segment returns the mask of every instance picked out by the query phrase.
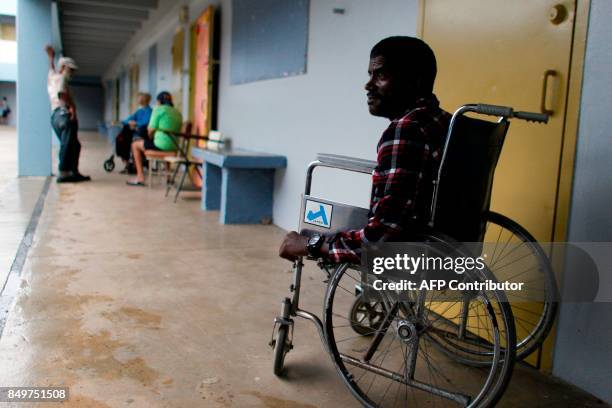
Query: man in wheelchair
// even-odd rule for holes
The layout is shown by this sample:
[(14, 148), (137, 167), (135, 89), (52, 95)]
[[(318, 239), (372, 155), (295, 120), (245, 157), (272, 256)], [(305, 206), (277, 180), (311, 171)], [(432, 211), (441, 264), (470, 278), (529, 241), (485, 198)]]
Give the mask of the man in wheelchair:
[(391, 122), (380, 138), (377, 147), (377, 165), (373, 175), (373, 184), (368, 223), (361, 229), (344, 231), (328, 237), (317, 235), (308, 237), (291, 230), (285, 237), (279, 251), (280, 257), (293, 261), (302, 256), (320, 257), (336, 263), (360, 263), (362, 243), (381, 241), (405, 241), (411, 232), (426, 226), (433, 189), (433, 181), (439, 166), (441, 153), (451, 116), (439, 107), (439, 102), (432, 91), (437, 70), (435, 55), (429, 46), (420, 39), (402, 36), (393, 36), (382, 40), (371, 49), (368, 71), (369, 79), (365, 86), (369, 111), (373, 115), (388, 118)]

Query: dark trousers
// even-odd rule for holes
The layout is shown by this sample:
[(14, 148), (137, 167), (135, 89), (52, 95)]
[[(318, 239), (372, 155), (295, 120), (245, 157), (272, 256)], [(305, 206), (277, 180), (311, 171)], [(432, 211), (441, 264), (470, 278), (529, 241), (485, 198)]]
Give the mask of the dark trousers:
[(68, 111), (63, 108), (56, 108), (53, 113), (51, 119), (52, 127), (58, 138), (60, 143), (59, 158), (59, 170), (69, 172), (78, 172), (78, 168), (81, 145), (78, 139), (78, 121), (71, 119)]
[(146, 136), (147, 132), (147, 126), (138, 127), (135, 129), (131, 129), (129, 125), (123, 125), (121, 132), (117, 136), (115, 142), (116, 154), (125, 161), (132, 161), (131, 152), (131, 145), (133, 141)]

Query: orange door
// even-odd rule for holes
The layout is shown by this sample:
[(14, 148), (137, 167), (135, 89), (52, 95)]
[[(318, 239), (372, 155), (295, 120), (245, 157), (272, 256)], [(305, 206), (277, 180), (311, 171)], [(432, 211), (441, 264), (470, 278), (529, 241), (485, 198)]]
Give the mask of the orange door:
[(192, 56), (193, 66), (191, 71), (192, 75), (192, 116), (194, 133), (201, 135), (207, 135), (210, 129), (211, 123), (212, 101), (212, 46), (214, 10), (211, 5), (203, 12), (197, 20), (194, 27), (192, 51), (195, 53)]
[(182, 112), (183, 92), (182, 80), (183, 78), (183, 67), (184, 45), (184, 30), (179, 27), (176, 31), (173, 38), (172, 53), (172, 77), (171, 94), (172, 92), (175, 107)]

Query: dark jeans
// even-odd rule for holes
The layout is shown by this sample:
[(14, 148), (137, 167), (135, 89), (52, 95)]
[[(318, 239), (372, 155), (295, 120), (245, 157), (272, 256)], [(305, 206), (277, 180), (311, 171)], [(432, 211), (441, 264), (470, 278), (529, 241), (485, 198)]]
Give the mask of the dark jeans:
[(51, 119), (52, 126), (60, 142), (59, 159), (59, 171), (78, 172), (78, 168), (81, 145), (77, 138), (78, 128), (78, 121), (71, 119), (68, 111), (63, 108), (56, 108), (53, 113)]
[(115, 146), (116, 154), (125, 161), (132, 161), (131, 152), (131, 146), (133, 141), (144, 138), (146, 139), (147, 131), (147, 126), (138, 127), (135, 129), (131, 129), (129, 125), (124, 124), (122, 129), (120, 133), (116, 136)]

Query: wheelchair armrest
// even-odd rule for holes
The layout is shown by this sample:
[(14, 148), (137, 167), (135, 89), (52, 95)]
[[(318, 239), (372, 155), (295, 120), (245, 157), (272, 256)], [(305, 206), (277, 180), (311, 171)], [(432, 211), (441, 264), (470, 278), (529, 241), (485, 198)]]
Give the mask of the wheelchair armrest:
[(364, 173), (371, 174), (375, 168), (377, 164), (375, 161), (341, 155), (320, 153), (317, 156), (317, 160), (328, 167), (337, 168), (353, 171)]

